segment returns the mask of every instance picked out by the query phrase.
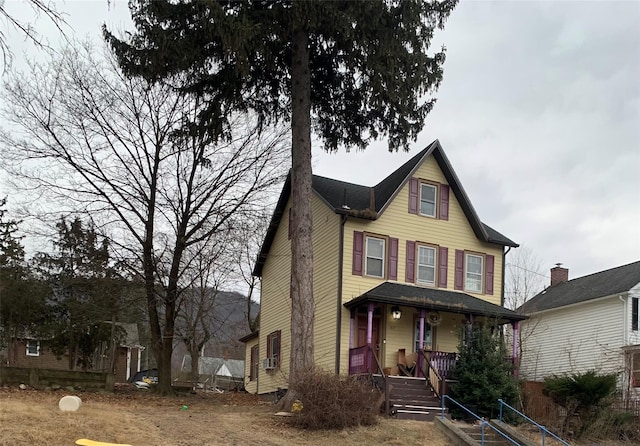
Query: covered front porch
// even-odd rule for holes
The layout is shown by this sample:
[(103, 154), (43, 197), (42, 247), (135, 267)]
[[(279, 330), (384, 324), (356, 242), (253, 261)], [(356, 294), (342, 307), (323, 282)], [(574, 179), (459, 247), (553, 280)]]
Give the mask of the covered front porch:
[(446, 382), (451, 379), (451, 373), (458, 356), (458, 347), (461, 337), (468, 336), (475, 325), (488, 324), (495, 326), (511, 324), (514, 334), (511, 359), (517, 364), (518, 347), (517, 342), (518, 322), (525, 317), (503, 307), (463, 293), (389, 282), (385, 282), (343, 305), (350, 310), (349, 374), (371, 374), (409, 376), (428, 379), (437, 395), (446, 394)]

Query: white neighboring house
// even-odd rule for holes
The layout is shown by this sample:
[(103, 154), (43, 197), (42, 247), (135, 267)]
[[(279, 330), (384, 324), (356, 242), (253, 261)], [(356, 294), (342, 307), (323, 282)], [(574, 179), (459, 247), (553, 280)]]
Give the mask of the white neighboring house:
[(522, 350), (520, 369), (520, 376), (526, 380), (541, 381), (547, 376), (580, 373), (593, 370), (603, 373), (619, 373), (619, 386), (625, 398), (640, 399), (640, 261), (632, 263), (568, 281), (568, 269), (557, 266), (551, 269), (551, 285), (516, 310), (530, 317), (520, 323), (520, 335)]

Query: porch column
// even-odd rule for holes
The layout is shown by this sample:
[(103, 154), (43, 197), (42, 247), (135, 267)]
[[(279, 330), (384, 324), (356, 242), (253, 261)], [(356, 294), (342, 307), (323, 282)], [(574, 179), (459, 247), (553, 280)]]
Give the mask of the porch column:
[(420, 312), (419, 323), (419, 340), (418, 363), (418, 377), (423, 377), (423, 373), (424, 343), (424, 326), (426, 314), (426, 310), (421, 308)]
[(420, 312), (419, 327), (419, 350), (423, 352), (424, 342), (424, 326), (426, 314), (426, 310), (421, 308)]
[(373, 320), (374, 304), (369, 302), (368, 307), (367, 332), (367, 345), (368, 347), (366, 356), (367, 364), (367, 370), (370, 374), (373, 372), (372, 367), (372, 330)]
[(349, 343), (349, 349), (354, 348), (354, 340), (355, 320), (355, 311), (353, 308), (350, 312), (350, 322)]
[(512, 355), (512, 357), (514, 368), (514, 372), (513, 370), (514, 377), (518, 377), (518, 321), (514, 321), (511, 323), (513, 330)]

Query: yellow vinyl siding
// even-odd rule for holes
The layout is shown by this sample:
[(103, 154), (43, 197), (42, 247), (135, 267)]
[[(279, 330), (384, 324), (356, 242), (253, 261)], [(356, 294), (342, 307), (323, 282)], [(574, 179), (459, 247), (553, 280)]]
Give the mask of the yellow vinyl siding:
[[(398, 238), (398, 260), (397, 283), (405, 283), (406, 251), (406, 240), (441, 246), (448, 248), (447, 289), (454, 292), (455, 258), (455, 250), (462, 250), (494, 255), (494, 293), (490, 295), (466, 292), (466, 293), (497, 305), (501, 305), (502, 263), (502, 246), (483, 242), (477, 238), (452, 190), (449, 194), (449, 217), (447, 221), (408, 213), (409, 186), (407, 182), (385, 210), (381, 217), (374, 221), (350, 218), (345, 225), (343, 276), (343, 301), (348, 302), (373, 288), (385, 280), (356, 275), (352, 275), (353, 239), (354, 230)], [(410, 348), (413, 341), (412, 314), (408, 311), (406, 319), (403, 311), (402, 319), (398, 321), (388, 321), (386, 334), (383, 328), (381, 336), (386, 340), (385, 349), (385, 366), (394, 366), (398, 348)], [(463, 315), (448, 315), (442, 312), (443, 320), (438, 327), (438, 334), (436, 340), (436, 349), (443, 351), (457, 351), (459, 326)], [(418, 168), (413, 177), (443, 184), (447, 182), (435, 159), (431, 155)], [(349, 330), (343, 330), (342, 345), (347, 345), (349, 340)], [(348, 369), (346, 364), (342, 364), (341, 370), (345, 373)], [(393, 324), (399, 323), (408, 327), (399, 328)], [(388, 255), (384, 266), (388, 268)], [(349, 357), (346, 353), (342, 357)]]
[[(245, 390), (249, 393), (257, 394), (257, 378), (250, 382), (251, 362), (251, 349), (259, 343), (259, 339), (260, 338), (256, 337), (246, 342), (245, 347), (245, 364), (244, 371), (245, 369), (244, 378)], [(260, 352), (259, 360), (262, 356)], [(257, 372), (260, 373), (260, 371)]]
[[(333, 372), (335, 362), (336, 314), (338, 277), (340, 218), (315, 193), (312, 198), (313, 228), (312, 240), (313, 244), (315, 317), (314, 326), (314, 355), (317, 366)], [(281, 358), (279, 370), (267, 372), (261, 369), (259, 377), (259, 393), (273, 392), (279, 387), (287, 387), (291, 341), (290, 323), (291, 311), (289, 292), (291, 259), (288, 220), (290, 203), (288, 204), (282, 218), (264, 265), (262, 277), (261, 301), (260, 354), (261, 359), (265, 358), (267, 350), (266, 342), (268, 334), (281, 329)]]
[(312, 209), (314, 222), (313, 239), (314, 274), (313, 279), (315, 310), (314, 333), (314, 348), (315, 366), (333, 372), (335, 367), (336, 328), (338, 289), (340, 217), (323, 202), (315, 193), (312, 200)]

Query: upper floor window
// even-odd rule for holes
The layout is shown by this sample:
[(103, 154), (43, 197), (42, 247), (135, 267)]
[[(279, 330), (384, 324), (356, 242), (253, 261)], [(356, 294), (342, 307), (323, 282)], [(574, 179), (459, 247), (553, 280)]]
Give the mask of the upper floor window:
[(40, 341), (28, 340), (27, 342), (26, 351), (26, 355), (29, 356), (39, 356), (40, 354)]
[(353, 236), (353, 245), (352, 274), (360, 276), (366, 276), (380, 279), (397, 280), (398, 260), (398, 239), (384, 235), (370, 234), (358, 231), (354, 231)]
[(483, 256), (467, 253), (465, 257), (465, 282), (464, 287), (466, 291), (481, 293), (483, 292)]
[(420, 192), (420, 214), (425, 216), (434, 217), (434, 219), (437, 215), (436, 208), (437, 191), (437, 187), (431, 184), (421, 183)]
[(417, 265), (417, 282), (420, 283), (434, 286), (436, 278), (436, 248), (427, 246), (418, 246)]
[(365, 271), (365, 275), (382, 278), (384, 277), (385, 265), (384, 266), (385, 254), (385, 239), (372, 237), (366, 237), (366, 252)]

